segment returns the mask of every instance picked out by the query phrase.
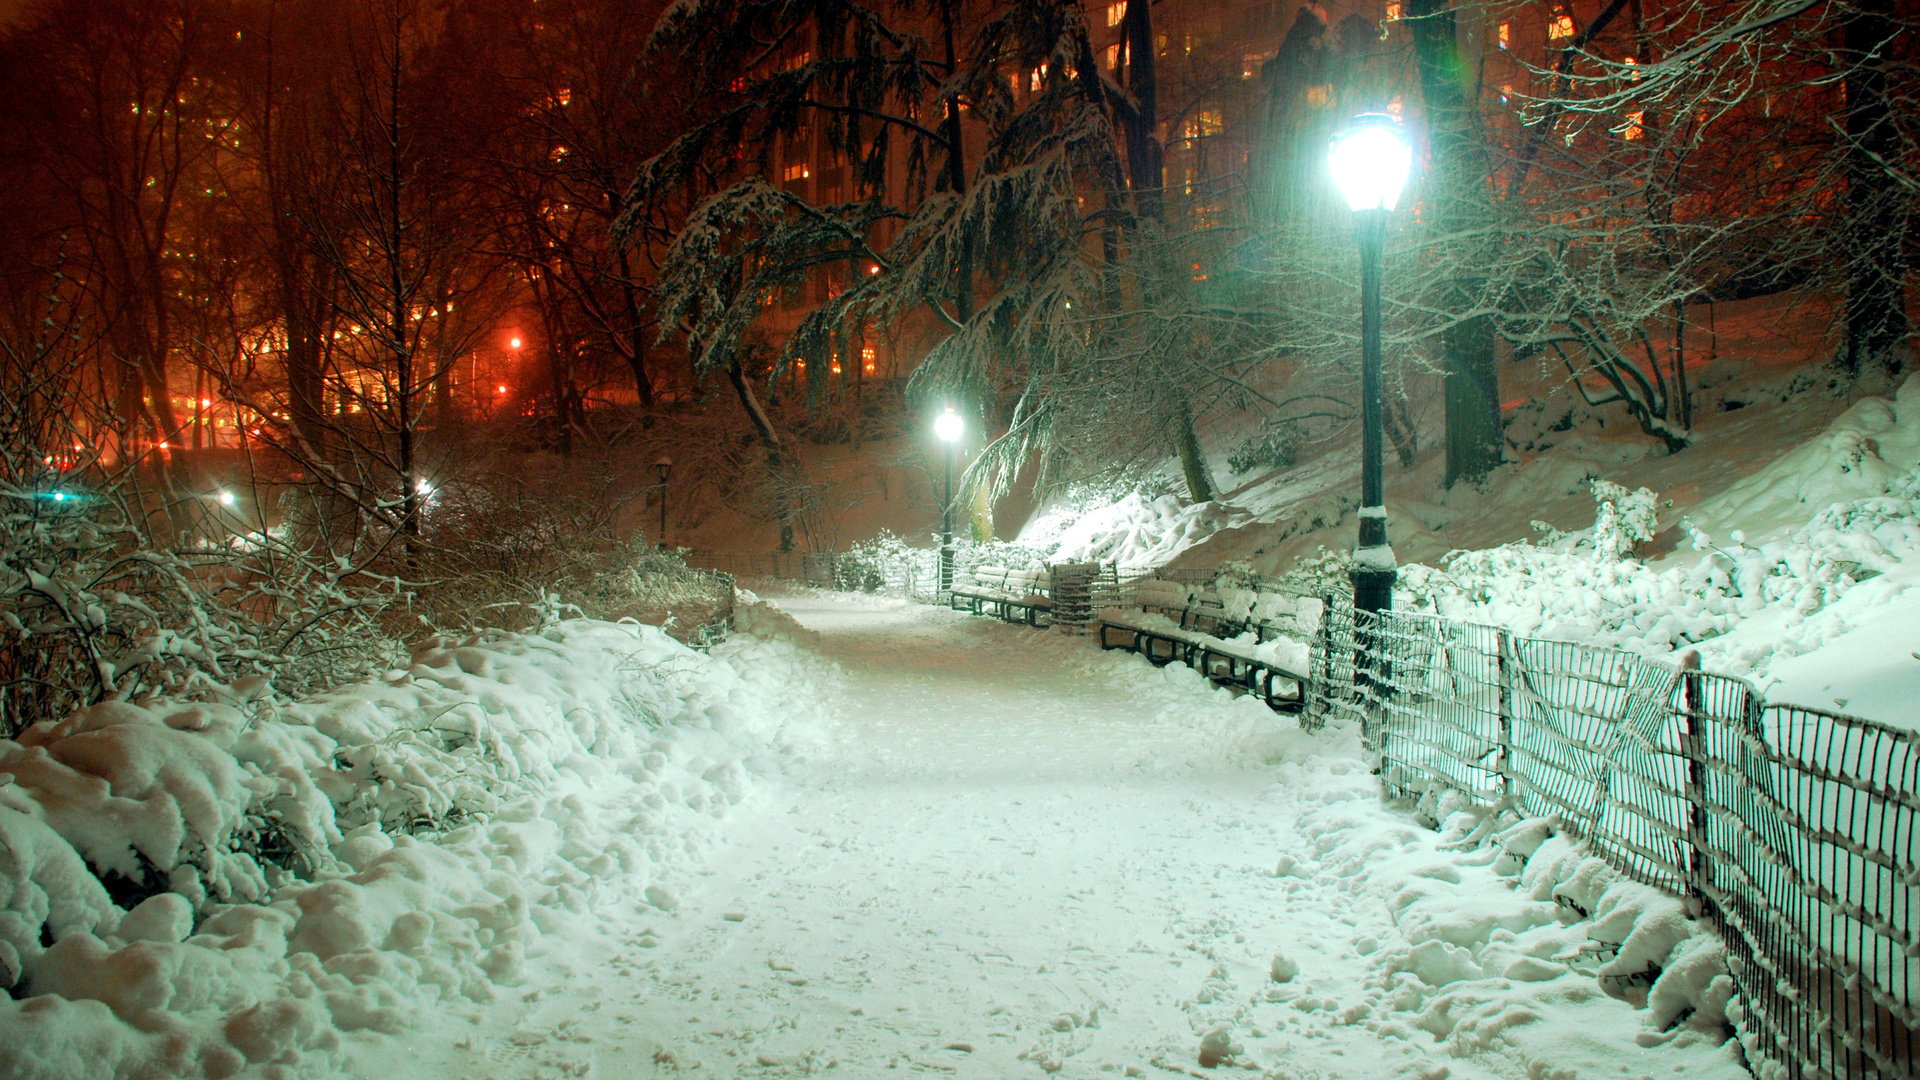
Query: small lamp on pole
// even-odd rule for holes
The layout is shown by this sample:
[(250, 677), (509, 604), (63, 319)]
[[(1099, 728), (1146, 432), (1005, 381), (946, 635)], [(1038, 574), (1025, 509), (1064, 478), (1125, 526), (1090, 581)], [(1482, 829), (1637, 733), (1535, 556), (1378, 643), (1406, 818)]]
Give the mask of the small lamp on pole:
[(1381, 267), (1387, 222), (1405, 187), (1412, 164), (1412, 147), (1399, 121), (1387, 114), (1365, 114), (1355, 117), (1346, 130), (1334, 140), (1328, 158), (1334, 184), (1355, 214), (1361, 258), (1362, 418), (1362, 490), (1358, 538), (1351, 571), (1356, 611), (1376, 613), (1390, 609), (1391, 591), (1397, 576), (1395, 558), (1387, 539), (1382, 470), (1381, 313)]
[(660, 488), (660, 524), (657, 540), (660, 548), (665, 549), (667, 513), (667, 482), (673, 463), (671, 457), (663, 454), (654, 464)]
[(954, 445), (964, 432), (964, 422), (951, 406), (947, 406), (942, 414), (935, 419), (935, 433), (945, 446), (945, 484), (943, 502), (943, 523), (939, 573), (938, 591), (943, 596), (950, 592), (953, 578), (952, 483)]

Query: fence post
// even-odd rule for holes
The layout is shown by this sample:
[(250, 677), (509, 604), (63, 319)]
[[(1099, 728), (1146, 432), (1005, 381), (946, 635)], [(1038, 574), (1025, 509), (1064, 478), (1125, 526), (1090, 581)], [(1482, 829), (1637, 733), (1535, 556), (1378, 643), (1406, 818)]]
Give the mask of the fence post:
[(1512, 674), (1510, 668), (1512, 646), (1511, 633), (1503, 628), (1497, 631), (1498, 722), (1499, 728), (1499, 757), (1503, 798), (1509, 800), (1513, 797), (1514, 776), (1512, 722)]
[(1687, 898), (1696, 918), (1706, 904), (1707, 862), (1706, 752), (1699, 652), (1689, 650), (1682, 658), (1682, 687), (1681, 742), (1687, 765), (1686, 795), (1689, 806), (1685, 833), (1689, 849), (1685, 886)]

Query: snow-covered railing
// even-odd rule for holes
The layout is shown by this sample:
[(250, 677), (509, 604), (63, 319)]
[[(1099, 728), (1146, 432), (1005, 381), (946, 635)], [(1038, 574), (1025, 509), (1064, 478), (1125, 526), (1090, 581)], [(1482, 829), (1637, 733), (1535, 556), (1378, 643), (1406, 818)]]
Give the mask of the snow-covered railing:
[(1684, 897), (1722, 933), (1737, 994), (1741, 1040), (1755, 1073), (1793, 1077), (1912, 1076), (1920, 1059), (1920, 938), (1914, 917), (1920, 890), (1914, 843), (1920, 820), (1920, 735), (1844, 714), (1766, 702), (1753, 683), (1618, 651), (1521, 637), (1500, 629), (1400, 611), (1356, 621), (1349, 597), (1333, 597), (1314, 654), (1306, 715), (1319, 721), (1342, 715), (1359, 722), (1378, 758), (1388, 793), (1435, 803), (1446, 791), (1524, 817), (1554, 818), (1624, 874)]

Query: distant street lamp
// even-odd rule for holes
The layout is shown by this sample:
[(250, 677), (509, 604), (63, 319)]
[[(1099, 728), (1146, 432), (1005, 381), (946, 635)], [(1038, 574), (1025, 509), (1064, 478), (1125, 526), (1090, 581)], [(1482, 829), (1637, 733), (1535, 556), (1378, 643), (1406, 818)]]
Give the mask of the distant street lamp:
[(1397, 119), (1384, 114), (1365, 114), (1355, 117), (1345, 132), (1334, 139), (1329, 155), (1330, 172), (1337, 189), (1355, 213), (1361, 258), (1362, 396), (1362, 493), (1357, 544), (1350, 572), (1356, 611), (1377, 613), (1391, 608), (1391, 591), (1397, 577), (1394, 556), (1387, 539), (1382, 470), (1381, 315), (1381, 269), (1387, 221), (1406, 184), (1412, 161), (1412, 148)]
[(964, 422), (949, 405), (936, 420), (934, 426), (936, 435), (945, 445), (945, 489), (943, 501), (943, 536), (940, 557), (938, 592), (942, 594), (950, 593), (953, 577), (953, 543), (951, 514), (952, 504), (952, 478), (954, 445), (964, 432)]
[(667, 513), (667, 482), (673, 463), (671, 457), (664, 454), (654, 463), (660, 487), (659, 501), (660, 505), (660, 525), (657, 540), (659, 548), (665, 549)]

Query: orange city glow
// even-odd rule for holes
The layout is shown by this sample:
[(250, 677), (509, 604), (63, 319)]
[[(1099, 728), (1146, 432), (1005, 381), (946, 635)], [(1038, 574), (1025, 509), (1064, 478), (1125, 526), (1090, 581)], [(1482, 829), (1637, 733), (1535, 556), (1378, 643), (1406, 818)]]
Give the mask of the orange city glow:
[(515, 337), (510, 340), (510, 347), (517, 349), (521, 347), (522, 343), (521, 339), (519, 337)]

